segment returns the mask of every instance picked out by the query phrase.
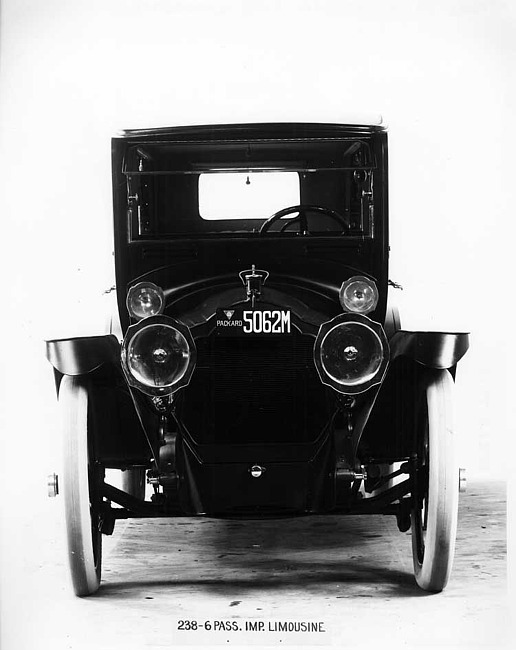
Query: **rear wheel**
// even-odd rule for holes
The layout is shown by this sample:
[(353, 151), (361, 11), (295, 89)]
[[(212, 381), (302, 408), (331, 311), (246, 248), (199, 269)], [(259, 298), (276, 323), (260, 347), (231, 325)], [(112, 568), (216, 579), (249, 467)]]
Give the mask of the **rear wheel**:
[(426, 384), (416, 443), (417, 459), (417, 467), (414, 478), (413, 505), (411, 516), (413, 562), (416, 581), (421, 588), (428, 591), (439, 592), (446, 586), (450, 575), (453, 561), (458, 513), (458, 468), (455, 460), (454, 437), (452, 414), (453, 381), (449, 371), (443, 370), (430, 375)]
[(88, 420), (88, 407), (91, 391), (88, 381), (80, 377), (63, 376), (59, 393), (59, 405), (62, 417), (64, 445), (64, 471), (62, 484), (64, 496), (69, 562), (74, 591), (77, 596), (86, 596), (92, 594), (99, 588), (101, 576), (102, 537), (100, 530), (102, 498), (101, 489), (104, 477), (104, 469), (95, 462)]

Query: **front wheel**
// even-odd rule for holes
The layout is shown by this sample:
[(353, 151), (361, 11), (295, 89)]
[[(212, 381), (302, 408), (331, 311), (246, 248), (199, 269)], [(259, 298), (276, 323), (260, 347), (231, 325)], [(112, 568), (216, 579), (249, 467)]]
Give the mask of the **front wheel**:
[(88, 406), (90, 395), (89, 383), (84, 378), (64, 376), (61, 383), (59, 393), (59, 406), (62, 417), (64, 452), (64, 471), (62, 484), (64, 496), (69, 562), (74, 591), (77, 596), (86, 596), (92, 594), (99, 588), (101, 576), (102, 536), (100, 531), (102, 496), (100, 491), (104, 477), (104, 470), (95, 462), (88, 419)]
[(417, 584), (424, 590), (434, 592), (442, 591), (447, 583), (452, 569), (458, 516), (458, 497), (459, 473), (455, 458), (455, 448), (453, 422), (452, 401), (454, 384), (449, 371), (441, 370), (429, 375), (426, 385), (416, 442), (417, 462), (414, 479), (413, 504), (411, 515), (413, 565)]

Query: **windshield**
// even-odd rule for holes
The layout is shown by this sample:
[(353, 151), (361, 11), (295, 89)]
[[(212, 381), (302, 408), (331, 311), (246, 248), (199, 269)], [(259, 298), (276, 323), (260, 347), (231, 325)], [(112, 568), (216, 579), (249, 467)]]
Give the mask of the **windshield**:
[(295, 218), (300, 214), (295, 210), (286, 213), (285, 218), (267, 228), (269, 233), (287, 237), (299, 234), (301, 222), (305, 234), (368, 236), (372, 234), (374, 158), (367, 138), (342, 138), (209, 142), (152, 143), (132, 144), (125, 159), (123, 171), (127, 185), (127, 200), (131, 239), (180, 236), (233, 235), (258, 233), (264, 222), (275, 213), (290, 207), (303, 206), (315, 207), (323, 210), (307, 210), (306, 219)]

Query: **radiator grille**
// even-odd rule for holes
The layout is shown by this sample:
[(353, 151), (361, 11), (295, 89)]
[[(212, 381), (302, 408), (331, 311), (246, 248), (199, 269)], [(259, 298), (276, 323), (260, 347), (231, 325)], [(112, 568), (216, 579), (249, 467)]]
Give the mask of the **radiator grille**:
[(191, 383), (183, 392), (181, 415), (187, 427), (197, 441), (201, 443), (222, 442), (246, 443), (307, 442), (315, 439), (329, 418), (329, 411), (325, 391), (318, 378), (313, 361), (313, 337), (296, 334), (279, 338), (227, 338), (216, 335), (197, 341), (197, 365)]

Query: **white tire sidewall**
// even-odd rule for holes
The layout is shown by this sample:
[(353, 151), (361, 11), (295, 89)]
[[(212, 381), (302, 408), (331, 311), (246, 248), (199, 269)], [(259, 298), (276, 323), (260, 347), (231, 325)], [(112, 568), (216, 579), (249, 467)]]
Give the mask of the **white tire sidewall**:
[(85, 595), (95, 592), (99, 585), (99, 580), (96, 567), (92, 536), (88, 468), (88, 387), (79, 377), (63, 376), (60, 387), (59, 399), (62, 422), (63, 450), (64, 454), (62, 490), (64, 498), (69, 557), (73, 583), (77, 595)]
[(454, 428), (453, 427), (453, 379), (447, 370), (436, 372), (435, 377), (431, 379), (426, 389), (426, 395), (428, 411), (429, 463), (429, 478), (427, 506), (428, 510), (424, 557), (421, 563), (417, 557), (414, 532), (413, 541), (414, 571), (418, 585), (427, 591), (441, 591), (448, 581), (452, 568), (457, 526), (458, 504), (458, 467), (456, 461)]

